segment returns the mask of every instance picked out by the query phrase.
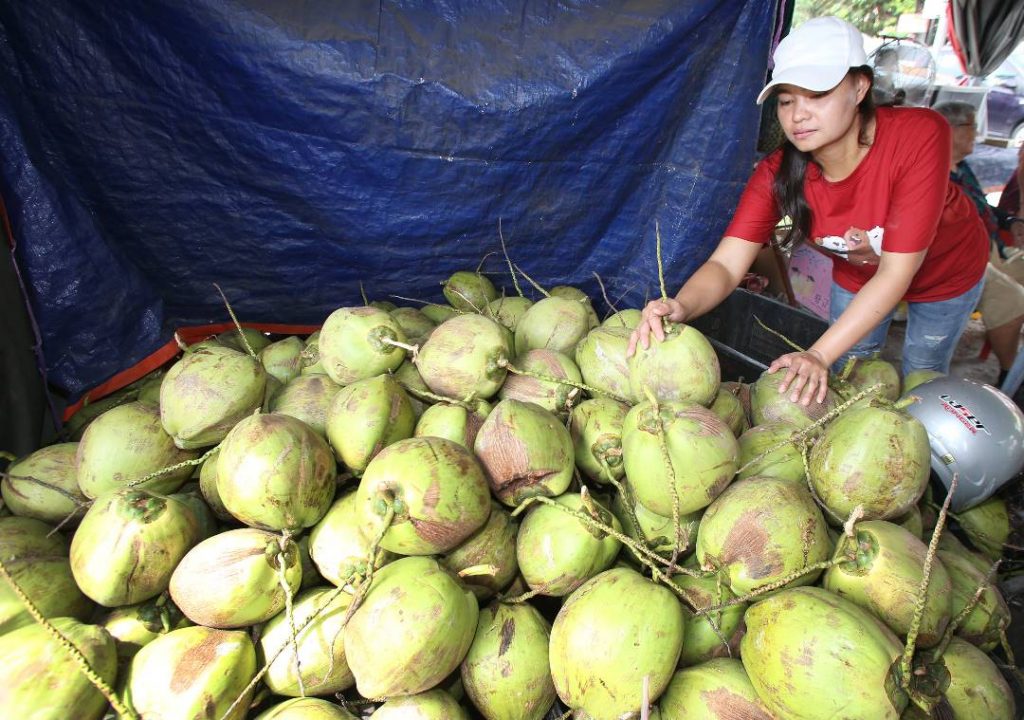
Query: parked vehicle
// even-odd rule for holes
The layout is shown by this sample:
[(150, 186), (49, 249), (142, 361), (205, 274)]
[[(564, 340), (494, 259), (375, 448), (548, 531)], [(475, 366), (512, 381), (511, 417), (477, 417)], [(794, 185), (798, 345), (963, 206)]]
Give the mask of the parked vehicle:
[[(992, 73), (980, 79), (980, 84), (990, 89), (986, 100), (988, 136), (1008, 140), (1015, 147), (1024, 144), (1024, 51), (1020, 47)], [(947, 85), (967, 85), (969, 80), (951, 47), (945, 46), (937, 54), (936, 86)]]

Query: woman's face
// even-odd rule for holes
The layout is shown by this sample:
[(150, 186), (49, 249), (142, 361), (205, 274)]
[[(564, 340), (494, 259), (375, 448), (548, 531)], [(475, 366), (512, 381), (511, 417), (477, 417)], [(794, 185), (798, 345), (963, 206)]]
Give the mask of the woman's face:
[(777, 113), (782, 129), (789, 140), (799, 151), (814, 152), (844, 138), (849, 134), (859, 132), (855, 122), (858, 113), (857, 107), (871, 86), (866, 77), (857, 73), (850, 73), (839, 84), (830, 90), (821, 92), (812, 91), (790, 85), (781, 85), (777, 95)]

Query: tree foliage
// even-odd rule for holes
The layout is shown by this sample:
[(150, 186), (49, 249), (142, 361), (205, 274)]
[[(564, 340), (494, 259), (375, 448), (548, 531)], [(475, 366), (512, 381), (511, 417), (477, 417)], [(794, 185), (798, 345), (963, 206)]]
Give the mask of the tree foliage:
[(866, 35), (877, 36), (884, 34), (894, 34), (899, 16), (904, 13), (912, 13), (918, 10), (918, 0), (798, 0), (795, 6), (793, 22), (794, 27), (808, 19), (828, 15), (835, 15), (848, 21)]

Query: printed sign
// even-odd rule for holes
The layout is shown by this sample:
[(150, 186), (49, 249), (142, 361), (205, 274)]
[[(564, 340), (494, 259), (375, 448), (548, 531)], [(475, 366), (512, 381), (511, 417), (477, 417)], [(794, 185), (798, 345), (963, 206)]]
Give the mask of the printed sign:
[(829, 316), (832, 269), (832, 259), (804, 244), (800, 244), (793, 250), (789, 264), (789, 276), (796, 300), (802, 305), (827, 321)]

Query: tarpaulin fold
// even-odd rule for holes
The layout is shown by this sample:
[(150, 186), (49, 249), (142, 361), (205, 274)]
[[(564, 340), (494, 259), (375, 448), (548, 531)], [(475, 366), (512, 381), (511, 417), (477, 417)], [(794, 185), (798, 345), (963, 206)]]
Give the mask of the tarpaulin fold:
[[(513, 260), (542, 285), (577, 284), (598, 299), (596, 272), (620, 304), (636, 306), (658, 291), (654, 235), (657, 220), (663, 240), (667, 283), (674, 288), (706, 258), (720, 237), (752, 166), (759, 117), (754, 99), (764, 80), (774, 23), (774, 2), (759, 0), (624, 1), (356, 2), (241, 0), (133, 1), (110, 4), (57, 1), (0, 5), (0, 152), (0, 186), (18, 242), (16, 255), (42, 335), (49, 379), (72, 398), (164, 345), (172, 327), (223, 321), (228, 316), (212, 283), (219, 282), (241, 320), (316, 325), (337, 307), (360, 303), (360, 282), (372, 299), (402, 296), (437, 301), (440, 281), (457, 269), (473, 269), (487, 253), (497, 251), (499, 218)], [(499, 254), (483, 266), (511, 289)]]

